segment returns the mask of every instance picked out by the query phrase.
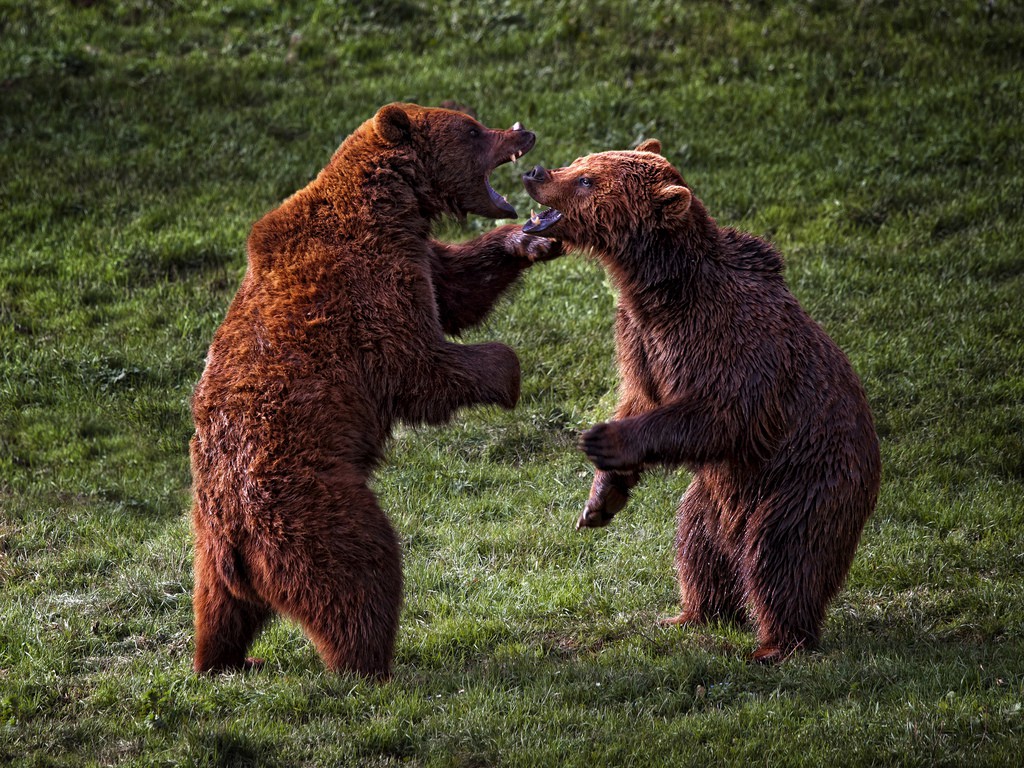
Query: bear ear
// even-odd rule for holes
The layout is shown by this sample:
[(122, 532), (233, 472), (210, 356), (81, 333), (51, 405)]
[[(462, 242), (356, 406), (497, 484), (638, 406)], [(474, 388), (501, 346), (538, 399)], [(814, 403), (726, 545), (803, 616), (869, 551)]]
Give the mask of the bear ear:
[(655, 194), (655, 198), (661, 205), (666, 215), (680, 219), (689, 209), (692, 199), (692, 192), (685, 186), (673, 184), (669, 184), (660, 188)]
[(640, 143), (636, 148), (636, 151), (641, 151), (654, 153), (660, 155), (662, 151), (662, 147), (660, 141), (655, 138), (649, 138)]
[(411, 136), (411, 123), (408, 115), (402, 107), (395, 102), (384, 106), (379, 109), (374, 118), (374, 126), (377, 132), (388, 144), (395, 145), (401, 144)]

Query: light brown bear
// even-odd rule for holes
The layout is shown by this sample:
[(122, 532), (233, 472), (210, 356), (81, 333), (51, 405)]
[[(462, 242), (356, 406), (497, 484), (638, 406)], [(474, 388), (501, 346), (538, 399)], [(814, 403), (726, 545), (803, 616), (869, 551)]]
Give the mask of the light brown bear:
[(439, 424), (465, 406), (487, 403), (513, 409), (520, 392), (520, 367), (514, 351), (501, 343), (460, 345), (444, 338), (480, 322), (526, 267), (560, 253), (558, 243), (524, 234), (519, 226), (504, 225), (464, 245), (444, 244), (430, 239), (431, 224), (443, 214), (515, 217), (515, 210), (488, 183), (492, 169), (531, 150), (536, 137), (517, 123), (511, 130), (492, 130), (461, 112), (391, 103), (349, 135), (317, 178), (255, 224), (248, 241), (248, 271), (210, 348), (192, 403), (196, 431), (190, 446), (195, 495), (192, 518), (195, 540), (195, 669), (201, 672), (249, 667), (245, 652), (270, 616), (280, 613), (299, 622), (329, 667), (381, 678), (390, 674), (402, 593), (399, 540), (368, 484), (396, 421)]
[(578, 527), (605, 526), (624, 505), (647, 465), (686, 465), (693, 477), (679, 507), (676, 563), (683, 613), (665, 623), (698, 624), (717, 618), (740, 619), (749, 614), (756, 622), (758, 646), (752, 658), (765, 662), (781, 661), (797, 649), (816, 647), (828, 604), (846, 579), (864, 524), (875, 506), (880, 478), (879, 447), (865, 393), (846, 356), (801, 307), (784, 282), (782, 257), (766, 241), (716, 224), (676, 170), (660, 154), (660, 143), (650, 139), (634, 151), (597, 153), (551, 172), (539, 166), (523, 177), (530, 196), (549, 208), (523, 228), (592, 253), (607, 270), (618, 291), (616, 334), (621, 387), (614, 419), (584, 432), (579, 445), (598, 469)]

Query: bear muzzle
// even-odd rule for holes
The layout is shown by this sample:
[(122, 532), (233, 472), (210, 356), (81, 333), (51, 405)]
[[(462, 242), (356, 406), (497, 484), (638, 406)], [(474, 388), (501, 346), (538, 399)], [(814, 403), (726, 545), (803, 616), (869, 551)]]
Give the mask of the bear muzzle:
[(525, 129), (518, 120), (511, 128), (503, 131), (494, 131), (498, 138), (494, 151), (494, 166), (509, 162), (515, 163), (535, 146), (536, 138), (534, 133)]
[(488, 197), (485, 205), (480, 208), (471, 208), (469, 211), (494, 218), (515, 218), (517, 214), (514, 207), (490, 185), (490, 174), (497, 167), (509, 162), (515, 163), (521, 157), (532, 149), (536, 141), (535, 133), (527, 130), (518, 121), (508, 130), (489, 130), (491, 145), (489, 164), (490, 168), (485, 172), (484, 185)]
[(537, 164), (534, 168), (522, 175), (524, 183), (530, 182), (539, 184), (549, 182), (551, 179), (551, 175), (549, 171), (541, 165)]
[[(551, 173), (541, 165), (536, 165), (533, 169), (522, 175), (521, 179), (529, 195), (536, 201), (547, 206), (550, 202), (550, 187), (545, 194), (545, 188), (553, 179)], [(523, 231), (532, 234), (538, 234), (547, 230), (559, 222), (562, 217), (562, 213), (554, 208), (549, 208), (539, 214), (532, 212), (530, 218), (523, 226)], [(554, 232), (549, 235), (555, 238)]]

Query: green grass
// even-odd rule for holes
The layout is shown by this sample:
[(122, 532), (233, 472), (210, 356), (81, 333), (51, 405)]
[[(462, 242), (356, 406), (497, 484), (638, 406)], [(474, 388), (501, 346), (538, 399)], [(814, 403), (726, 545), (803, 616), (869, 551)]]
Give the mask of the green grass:
[[(1024, 7), (1008, 1), (627, 2), (623, 0), (320, 2), (203, 4), (157, 0), (33, 3), (0, 2), (0, 763), (18, 766), (171, 765), (1017, 765), (1024, 734), (1024, 106)], [(577, 535), (572, 526), (589, 488), (589, 466), (573, 446), (578, 431), (608, 415), (614, 403), (613, 295), (598, 269), (574, 256), (537, 268), (471, 340), (499, 338), (516, 346), (524, 366), (523, 398), (516, 412), (469, 411), (448, 428), (400, 432), (375, 486), (403, 539), (407, 591), (393, 681), (378, 687), (327, 673), (295, 625), (275, 622), (254, 649), (269, 661), (261, 673), (198, 679), (191, 671), (188, 402), (210, 340), (245, 270), (244, 241), (253, 221), (315, 175), (343, 137), (384, 102), (402, 99), (433, 105), (450, 97), (472, 105), (493, 126), (521, 121), (540, 135), (529, 161), (556, 167), (590, 151), (625, 147), (655, 135), (719, 221), (770, 237), (785, 252), (793, 291), (847, 352), (864, 379), (882, 438), (884, 486), (846, 587), (830, 610), (821, 651), (768, 670), (745, 663), (754, 639), (744, 628), (660, 629), (654, 619), (677, 608), (672, 563), (673, 510), (687, 477), (652, 475), (609, 529)], [(512, 168), (504, 167), (495, 182), (525, 212), (529, 204)], [(442, 234), (465, 238), (492, 225), (473, 219)]]

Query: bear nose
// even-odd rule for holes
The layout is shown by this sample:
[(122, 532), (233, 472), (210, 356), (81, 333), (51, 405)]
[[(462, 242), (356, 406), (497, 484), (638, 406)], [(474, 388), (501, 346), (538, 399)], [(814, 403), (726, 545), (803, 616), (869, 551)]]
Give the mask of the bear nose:
[(543, 182), (550, 179), (550, 173), (541, 165), (536, 165), (534, 168), (523, 175), (523, 179), (526, 180), (538, 182)]

